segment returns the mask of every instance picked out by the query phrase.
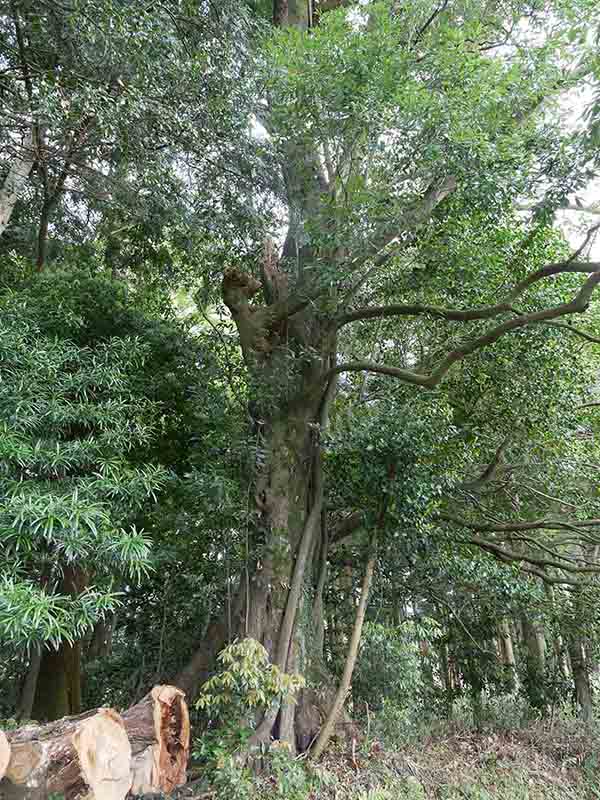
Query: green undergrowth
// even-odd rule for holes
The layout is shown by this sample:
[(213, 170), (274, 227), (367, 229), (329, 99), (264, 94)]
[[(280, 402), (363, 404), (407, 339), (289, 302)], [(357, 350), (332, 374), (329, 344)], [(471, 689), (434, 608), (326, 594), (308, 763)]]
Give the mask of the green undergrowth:
[(276, 748), (256, 766), (258, 770), (242, 769), (232, 760), (226, 760), (210, 778), (211, 784), (195, 791), (190, 785), (187, 795), (198, 800), (395, 800), (565, 800), (598, 800), (600, 796), (600, 755), (598, 744), (600, 731), (582, 725), (578, 720), (568, 719), (558, 721), (532, 722), (523, 727), (509, 729), (487, 728), (476, 730), (456, 721), (440, 725), (396, 749), (390, 749), (373, 737), (352, 745), (335, 743), (316, 766), (303, 758), (293, 758), (285, 748)]

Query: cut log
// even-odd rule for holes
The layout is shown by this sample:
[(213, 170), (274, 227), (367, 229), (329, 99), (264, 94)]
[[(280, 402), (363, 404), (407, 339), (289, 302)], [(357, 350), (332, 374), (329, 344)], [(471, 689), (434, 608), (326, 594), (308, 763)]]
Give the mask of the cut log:
[[(44, 725), (28, 725), (0, 736), (0, 800), (45, 800), (49, 794), (56, 793), (68, 800), (123, 800), (127, 794), (167, 793), (186, 782), (190, 732), (188, 709), (183, 691), (171, 686), (157, 686), (145, 697), (121, 716), (113, 709), (96, 709), (74, 717), (69, 717)], [(4, 777), (2, 771), (3, 759), (7, 761)]]
[(45, 800), (50, 793), (62, 794), (66, 800), (85, 798), (89, 800), (123, 800), (131, 785), (131, 747), (121, 717), (111, 709), (99, 709), (74, 717), (67, 718), (45, 725), (28, 725), (6, 735), (10, 746), (10, 758), (4, 777), (0, 783), (0, 800)]
[(86, 784), (90, 787), (92, 796), (96, 800), (122, 800), (131, 788), (131, 746), (123, 726), (115, 732), (113, 719), (118, 717), (119, 726), (123, 724), (121, 718), (112, 711), (112, 718), (105, 714), (99, 714), (84, 722), (73, 734), (73, 744), (78, 754), (81, 774)]
[(0, 730), (0, 780), (4, 777), (10, 758), (10, 754), (11, 750), (8, 741), (4, 732)]
[(132, 748), (132, 794), (141, 794), (161, 792), (168, 793), (177, 787), (185, 784), (189, 750), (190, 729), (188, 709), (183, 691), (172, 686), (156, 686), (146, 697), (123, 714), (124, 723)]

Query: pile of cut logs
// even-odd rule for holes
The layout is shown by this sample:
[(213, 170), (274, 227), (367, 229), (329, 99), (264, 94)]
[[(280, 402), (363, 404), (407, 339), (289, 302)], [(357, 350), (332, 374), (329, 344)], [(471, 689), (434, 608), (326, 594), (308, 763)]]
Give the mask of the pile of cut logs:
[(74, 717), (67, 717), (45, 725), (29, 724), (18, 729), (0, 733), (0, 800), (46, 800), (51, 795), (56, 794), (68, 800), (122, 800), (127, 796), (154, 793), (169, 793), (185, 783), (189, 749), (190, 729), (188, 711), (183, 691), (171, 686), (156, 686), (145, 698), (121, 714), (109, 708), (99, 708)]

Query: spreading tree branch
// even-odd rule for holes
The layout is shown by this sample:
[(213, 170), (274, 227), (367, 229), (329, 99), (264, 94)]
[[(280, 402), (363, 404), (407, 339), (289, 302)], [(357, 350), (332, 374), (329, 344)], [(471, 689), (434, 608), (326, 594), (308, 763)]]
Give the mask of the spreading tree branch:
[(600, 573), (600, 565), (592, 567), (580, 567), (568, 565), (556, 560), (530, 555), (526, 553), (511, 551), (496, 543), (476, 537), (471, 538), (458, 540), (462, 543), (476, 546), (483, 550), (488, 552), (506, 563), (518, 563), (524, 565), (526, 570), (540, 577), (546, 582), (579, 584), (576, 579), (567, 577), (552, 577), (545, 571), (549, 566), (573, 574), (585, 574), (590, 575)]
[(529, 531), (542, 529), (551, 530), (575, 530), (579, 527), (600, 527), (600, 518), (564, 521), (553, 519), (539, 519), (527, 521), (519, 521), (495, 523), (468, 520), (449, 513), (444, 513), (437, 516), (440, 520), (456, 524), (466, 529), (484, 533)]
[(378, 307), (368, 307), (360, 308), (342, 315), (338, 319), (338, 328), (353, 321), (395, 317), (431, 316), (449, 321), (456, 321), (463, 322), (490, 319), (502, 313), (509, 313), (514, 311), (513, 306), (514, 301), (533, 285), (541, 280), (554, 275), (566, 273), (591, 273), (600, 270), (600, 262), (578, 262), (570, 260), (566, 261), (550, 264), (533, 272), (517, 284), (502, 302), (493, 305), (476, 308), (460, 309), (449, 309), (430, 305), (416, 304), (394, 304)]
[(449, 0), (443, 0), (442, 4), (434, 9), (428, 18), (418, 31), (412, 43), (413, 49), (420, 41), (439, 15), (445, 11), (449, 3)]
[(513, 551), (508, 549), (500, 543), (476, 537), (472, 537), (463, 541), (493, 552), (497, 552), (510, 561), (521, 562), (544, 568), (551, 567), (572, 573), (595, 574), (600, 573), (600, 563), (593, 566), (580, 566), (573, 564), (566, 563), (556, 558), (550, 558), (540, 557), (524, 552)]
[[(572, 301), (547, 309), (522, 315), (494, 326), (481, 335), (466, 342), (448, 353), (439, 365), (429, 374), (415, 372), (411, 370), (363, 361), (350, 362), (339, 364), (329, 374), (364, 371), (382, 374), (399, 379), (405, 382), (431, 389), (439, 384), (454, 364), (459, 362), (469, 355), (496, 342), (509, 332), (537, 323), (576, 313), (583, 313), (588, 307), (592, 293), (600, 280), (600, 269), (590, 275)], [(550, 265), (535, 273), (554, 274), (558, 271), (583, 272), (583, 265), (567, 264), (560, 270), (550, 271), (557, 265)], [(588, 264), (585, 271), (600, 268), (598, 264)], [(532, 275), (522, 283), (532, 279)]]
[(508, 435), (498, 447), (493, 458), (483, 471), (477, 478), (461, 483), (457, 488), (468, 491), (474, 490), (482, 486), (492, 480), (495, 474), (503, 453), (510, 440)]
[(541, 324), (551, 327), (559, 328), (572, 333), (587, 341), (600, 344), (600, 337), (597, 337), (585, 331), (583, 331), (568, 324), (556, 322), (542, 322)]

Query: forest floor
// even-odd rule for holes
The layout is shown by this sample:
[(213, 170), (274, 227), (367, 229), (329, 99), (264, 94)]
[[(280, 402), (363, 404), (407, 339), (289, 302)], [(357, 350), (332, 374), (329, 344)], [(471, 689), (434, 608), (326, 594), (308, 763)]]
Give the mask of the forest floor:
[(316, 767), (299, 760), (279, 761), (273, 770), (267, 769), (261, 778), (251, 778), (239, 783), (231, 778), (213, 790), (195, 792), (192, 787), (182, 795), (194, 800), (337, 800), (508, 800), (600, 800), (600, 730), (586, 727), (574, 719), (554, 723), (534, 723), (522, 728), (480, 731), (449, 725), (428, 733), (397, 750), (384, 749), (377, 740), (350, 747), (334, 744)]
[(554, 724), (537, 723), (521, 729), (481, 732), (449, 727), (437, 733), (432, 733), (396, 752), (386, 751), (375, 742), (368, 749), (354, 753), (331, 752), (323, 762), (323, 768), (338, 774), (338, 791), (314, 795), (323, 798), (373, 800), (418, 800), (422, 798), (444, 800), (600, 800), (600, 736), (598, 731), (587, 729), (579, 722), (572, 721)]

